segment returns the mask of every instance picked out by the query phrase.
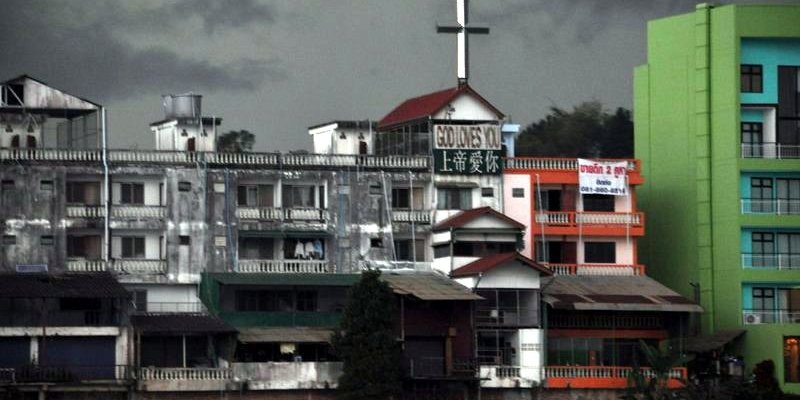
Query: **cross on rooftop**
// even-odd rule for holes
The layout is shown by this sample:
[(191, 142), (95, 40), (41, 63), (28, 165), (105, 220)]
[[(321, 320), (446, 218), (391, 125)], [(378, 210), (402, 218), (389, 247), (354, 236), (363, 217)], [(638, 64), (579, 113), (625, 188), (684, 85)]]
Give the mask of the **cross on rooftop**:
[(489, 34), (489, 27), (471, 26), (468, 23), (468, 0), (457, 0), (457, 25), (441, 25), (437, 26), (437, 33), (452, 33), (457, 34), (458, 50), (458, 55), (457, 74), (459, 86), (466, 84), (468, 79), (469, 66), (468, 63), (468, 38), (470, 34)]

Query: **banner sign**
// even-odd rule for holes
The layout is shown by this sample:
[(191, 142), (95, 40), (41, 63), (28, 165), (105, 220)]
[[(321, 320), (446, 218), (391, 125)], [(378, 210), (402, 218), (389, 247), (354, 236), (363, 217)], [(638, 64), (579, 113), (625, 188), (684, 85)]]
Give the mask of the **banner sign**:
[(627, 161), (617, 162), (607, 162), (582, 159), (578, 159), (579, 175), (579, 190), (581, 194), (597, 194), (623, 196), (627, 195)]
[(434, 160), (434, 173), (475, 175), (486, 174), (501, 174), (503, 169), (502, 158), (502, 137), (499, 125), (485, 124), (479, 125), (434, 125), (434, 134), (433, 152)]

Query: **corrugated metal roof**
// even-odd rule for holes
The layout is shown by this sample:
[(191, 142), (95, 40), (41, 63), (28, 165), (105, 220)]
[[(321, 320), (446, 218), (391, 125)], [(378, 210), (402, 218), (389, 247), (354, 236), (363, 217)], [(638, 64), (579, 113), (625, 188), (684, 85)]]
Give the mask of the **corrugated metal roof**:
[(710, 335), (688, 338), (684, 345), (685, 351), (693, 353), (704, 353), (720, 349), (729, 343), (733, 341), (746, 332), (744, 329), (734, 329), (732, 330), (721, 330)]
[(382, 279), (389, 283), (395, 293), (402, 295), (410, 295), (423, 300), (435, 301), (438, 300), (482, 300), (483, 298), (475, 294), (465, 287), (454, 281), (440, 275), (432, 273), (423, 273), (395, 274), (388, 273), (380, 275)]
[(330, 342), (333, 332), (332, 330), (324, 329), (301, 327), (274, 327), (272, 328), (247, 328), (241, 329), (238, 337), (240, 342), (247, 343), (278, 343), (282, 342), (297, 343), (321, 343)]
[(208, 273), (209, 277), (224, 285), (297, 285), (320, 286), (351, 286), (360, 279), (360, 274), (313, 274), (289, 273)]
[(222, 320), (214, 316), (203, 314), (196, 314), (180, 313), (178, 314), (155, 314), (135, 315), (131, 317), (131, 321), (134, 327), (144, 333), (155, 334), (194, 334), (234, 333), (238, 331), (228, 325)]
[(7, 274), (0, 274), (0, 297), (7, 298), (125, 298), (130, 296), (123, 286), (109, 273), (76, 274), (30, 274), (11, 273)]
[(692, 312), (703, 312), (701, 307), (656, 281), (646, 276), (556, 276), (543, 279), (543, 300), (556, 309), (641, 311)]

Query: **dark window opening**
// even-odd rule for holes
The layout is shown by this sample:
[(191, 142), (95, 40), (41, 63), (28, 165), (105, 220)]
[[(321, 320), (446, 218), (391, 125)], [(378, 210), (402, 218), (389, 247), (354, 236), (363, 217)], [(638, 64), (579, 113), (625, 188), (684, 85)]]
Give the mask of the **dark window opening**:
[(584, 258), (585, 263), (616, 263), (616, 244), (613, 242), (587, 242), (584, 247), (585, 251)]
[(273, 185), (268, 185), (239, 185), (237, 198), (239, 206), (258, 207), (273, 207), (273, 203), (274, 189)]
[(42, 235), (40, 239), (40, 244), (44, 246), (54, 245), (54, 237), (51, 235)]
[(129, 204), (144, 205), (144, 185), (141, 183), (120, 183), (120, 204)]
[[(453, 256), (476, 257), (482, 257), (502, 253), (513, 252), (517, 250), (516, 243), (512, 242), (457, 242), (453, 244)], [(447, 257), (450, 255), (450, 244), (434, 246), (434, 255), (436, 258)]]
[(121, 237), (121, 258), (145, 258), (145, 237)]
[(182, 181), (178, 183), (178, 190), (182, 192), (187, 192), (191, 191), (191, 184), (190, 182)]
[(15, 189), (15, 181), (11, 179), (4, 179), (0, 185), (1, 185), (2, 190), (11, 190)]
[(296, 307), (297, 311), (305, 311), (312, 312), (317, 311), (317, 291), (298, 291), (296, 294)]
[(179, 244), (183, 246), (187, 246), (191, 244), (191, 237), (189, 236), (185, 236), (181, 235), (183, 236), (179, 236)]
[(481, 189), (481, 196), (484, 197), (494, 197), (494, 188), (489, 187), (485, 187)]
[(16, 245), (16, 236), (14, 235), (4, 235), (2, 241), (3, 245)]
[(67, 258), (83, 258), (92, 260), (96, 260), (100, 259), (102, 241), (100, 235), (86, 236), (72, 236), (70, 235), (66, 237), (67, 247)]
[(392, 201), (391, 203), (393, 208), (410, 208), (410, 188), (392, 188)]
[(68, 311), (91, 310), (101, 310), (101, 299), (97, 298), (59, 298), (59, 306), (61, 311)]
[(147, 290), (132, 290), (132, 300), (136, 311), (143, 312), (147, 312)]
[(512, 188), (512, 197), (517, 198), (524, 198), (525, 196), (524, 188)]
[(238, 255), (240, 259), (248, 260), (249, 259), (253, 260), (254, 259), (267, 260), (274, 259), (274, 243), (272, 238), (248, 237), (241, 237), (240, 235), (239, 242)]
[(744, 92), (761, 93), (763, 90), (763, 73), (761, 65), (753, 65), (743, 64), (741, 67), (741, 91)]
[(292, 299), (292, 292), (288, 290), (261, 291), (257, 290), (237, 290), (235, 296), (235, 303), (236, 311), (275, 312), (289, 312), (294, 311), (294, 307)]
[(472, 201), (471, 196), (471, 190), (464, 188), (437, 188), (437, 209), (444, 210), (463, 210), (470, 209)]
[(584, 194), (583, 197), (583, 211), (604, 212), (615, 212), (615, 196), (598, 194)]
[(394, 241), (395, 255), (396, 259), (402, 261), (425, 261), (425, 241), (421, 239), (417, 239), (413, 241), (410, 239), (397, 239)]
[(43, 190), (48, 191), (52, 191), (54, 187), (54, 184), (52, 180), (41, 180), (40, 183), (40, 189)]
[(370, 247), (373, 248), (383, 248), (383, 240), (380, 238), (371, 238), (370, 241)]

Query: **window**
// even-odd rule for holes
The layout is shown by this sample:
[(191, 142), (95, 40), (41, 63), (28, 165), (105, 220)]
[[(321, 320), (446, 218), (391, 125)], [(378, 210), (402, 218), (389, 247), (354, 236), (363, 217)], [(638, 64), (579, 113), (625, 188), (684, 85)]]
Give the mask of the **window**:
[(800, 179), (794, 178), (779, 178), (775, 180), (776, 185), (777, 209), (777, 213), (788, 213), (795, 214), (800, 213)]
[(296, 307), (297, 311), (317, 311), (317, 292), (313, 291), (298, 291), (296, 294), (297, 298)]
[(525, 196), (524, 188), (512, 188), (512, 197), (517, 198), (524, 198)]
[(304, 259), (325, 260), (325, 241), (318, 238), (316, 239), (283, 239), (284, 259)]
[(141, 183), (120, 183), (120, 204), (136, 204), (140, 205), (144, 204), (144, 185)]
[(751, 153), (753, 157), (761, 157), (763, 138), (763, 124), (759, 122), (741, 122), (741, 144), (751, 146)]
[(287, 311), (294, 311), (292, 300), (292, 292), (287, 290), (262, 291), (254, 290), (238, 290), (235, 295), (235, 311), (259, 311), (264, 312)]
[(96, 235), (94, 236), (73, 236), (69, 235), (66, 237), (67, 251), (67, 257), (76, 258), (84, 258), (92, 260), (99, 259), (101, 250), (102, 242), (101, 237)]
[(182, 181), (180, 182), (178, 182), (178, 190), (181, 192), (187, 192), (191, 191), (191, 184), (190, 182)]
[(96, 310), (101, 310), (101, 299), (97, 298), (59, 298), (60, 311), (73, 311)]
[(481, 196), (484, 197), (494, 197), (494, 189), (490, 187), (485, 187), (481, 189)]
[(770, 288), (754, 287), (752, 290), (752, 310), (756, 312), (761, 318), (761, 322), (766, 323), (774, 322), (774, 317), (773, 313), (775, 305), (775, 292), (774, 288)]
[(369, 186), (369, 194), (372, 195), (380, 195), (382, 194), (382, 190), (381, 185), (377, 184), (373, 184)]
[(121, 258), (145, 258), (145, 237), (121, 237)]
[(41, 180), (40, 183), (40, 188), (41, 190), (52, 191), (54, 187), (54, 184), (52, 180)]
[(273, 185), (238, 185), (238, 206), (259, 207), (273, 207), (274, 188)]
[(773, 205), (772, 198), (773, 200), (773, 182), (771, 178), (761, 178), (755, 177), (751, 179), (751, 205), (750, 212), (766, 212), (770, 213), (775, 211)]
[(444, 210), (465, 210), (471, 208), (471, 190), (464, 188), (437, 188), (437, 209)]
[(743, 92), (762, 93), (762, 65), (753, 65), (743, 64), (741, 67), (741, 91)]
[[(777, 142), (782, 145), (798, 146), (800, 143), (800, 67), (796, 66), (778, 66), (778, 90), (777, 125)], [(797, 158), (797, 153), (796, 147), (790, 147), (779, 150), (778, 157), (788, 157)]]
[(792, 337), (783, 337), (784, 371), (784, 378), (785, 382), (796, 383), (800, 382), (800, 337), (792, 336)]
[(752, 232), (752, 267), (770, 267), (774, 265), (772, 258), (774, 257), (775, 247), (774, 234), (765, 232)]
[[(252, 237), (245, 237), (239, 236), (239, 247), (238, 251), (240, 259), (258, 259), (265, 260), (274, 259), (274, 243), (272, 238)], [(225, 237), (223, 237), (223, 246)]]
[(381, 238), (371, 238), (370, 241), (370, 247), (373, 248), (383, 248), (383, 242)]
[(393, 208), (410, 208), (410, 188), (392, 188), (392, 201), (391, 203)]
[(778, 241), (777, 252), (778, 250), (778, 266), (781, 268), (800, 268), (800, 233), (778, 233), (777, 237)]
[(11, 190), (15, 189), (15, 181), (12, 179), (5, 179), (0, 183), (2, 190)]
[(583, 211), (604, 212), (615, 212), (615, 200), (614, 196), (609, 195), (595, 194), (584, 194), (583, 197)]
[(191, 244), (191, 237), (182, 235), (183, 236), (179, 236), (179, 244), (183, 246), (187, 246)]
[(44, 246), (49, 246), (54, 244), (54, 237), (51, 235), (42, 235), (40, 239), (40, 244)]
[(616, 263), (616, 246), (614, 242), (586, 242), (584, 249), (584, 263)]
[[(515, 242), (484, 242), (458, 242), (453, 244), (453, 256), (474, 257), (480, 257), (502, 253), (513, 252), (517, 250)], [(450, 245), (448, 244), (434, 247), (434, 256), (437, 258), (448, 257), (450, 253)]]
[(307, 185), (284, 185), (282, 193), (283, 207), (288, 208), (312, 208), (317, 207), (315, 203), (317, 194), (315, 186)]
[(398, 239), (394, 241), (395, 255), (396, 259), (402, 261), (425, 261), (425, 241), (421, 239), (414, 240), (416, 243), (410, 239)]
[(2, 244), (5, 245), (16, 245), (16, 236), (14, 235), (4, 235), (2, 240)]
[(141, 312), (147, 312), (147, 290), (132, 290), (132, 300), (136, 311)]
[(67, 203), (90, 205), (100, 205), (100, 195), (101, 191), (99, 182), (66, 182), (66, 199)]

